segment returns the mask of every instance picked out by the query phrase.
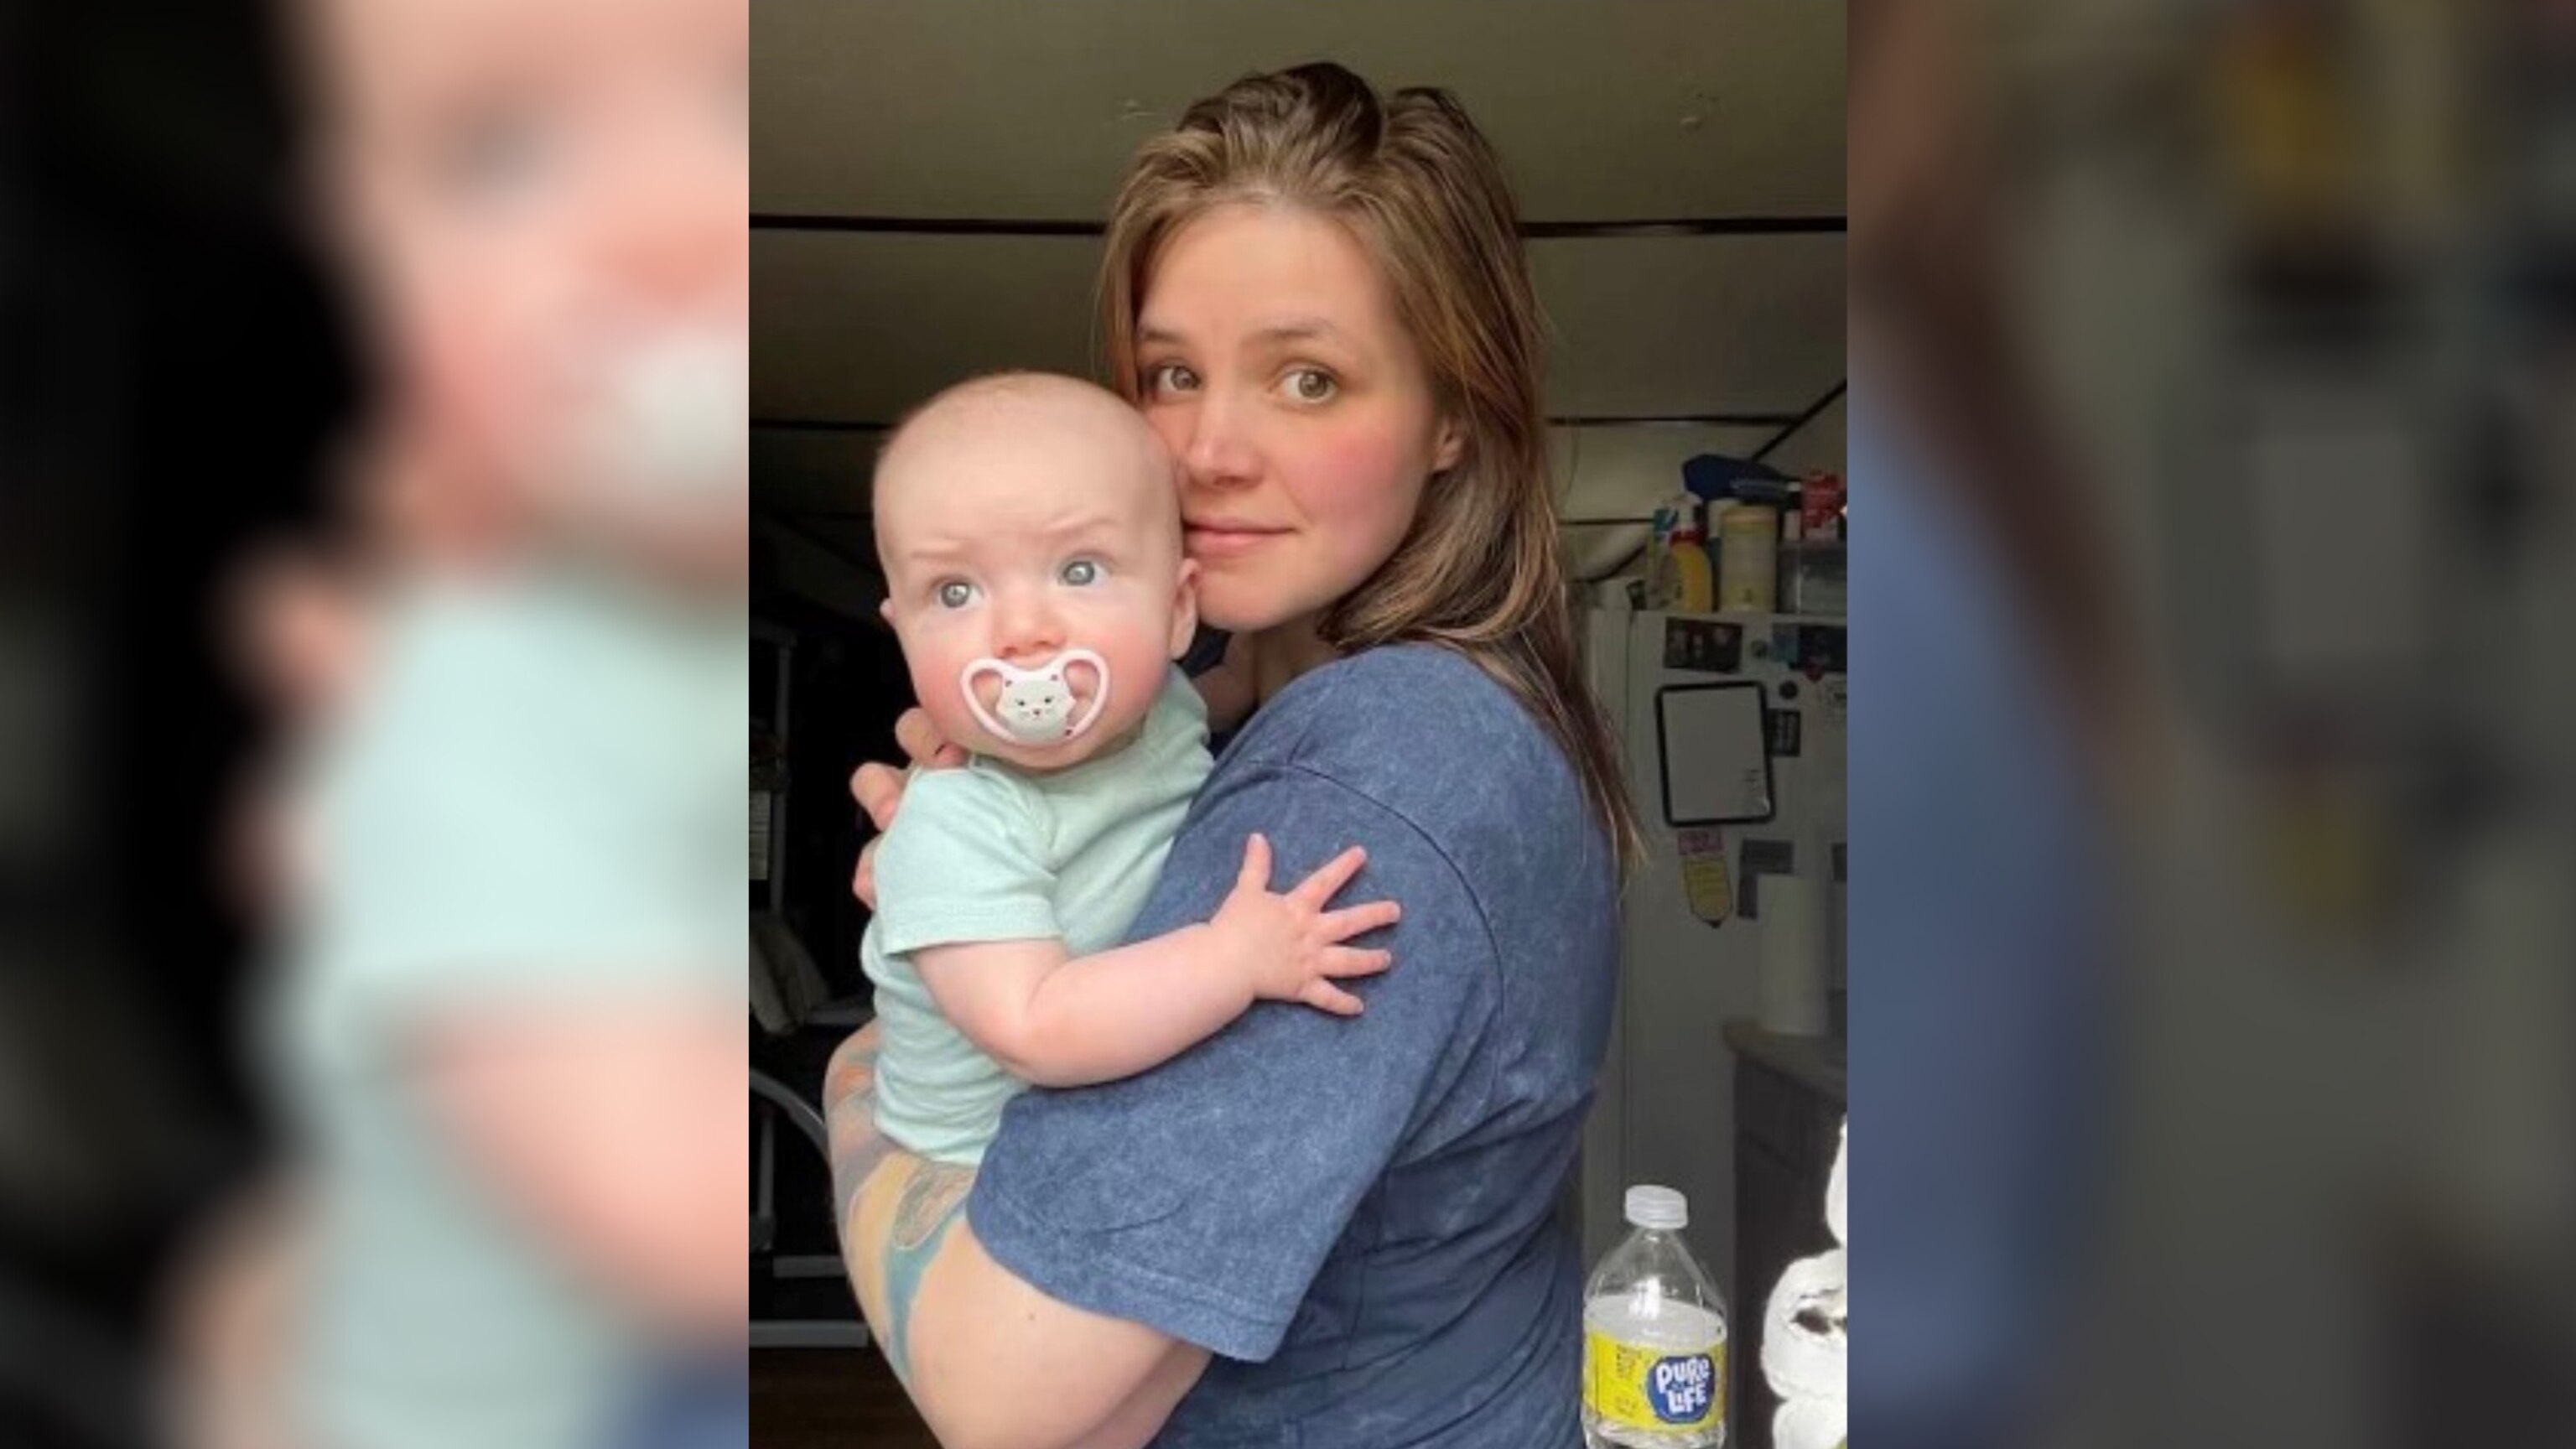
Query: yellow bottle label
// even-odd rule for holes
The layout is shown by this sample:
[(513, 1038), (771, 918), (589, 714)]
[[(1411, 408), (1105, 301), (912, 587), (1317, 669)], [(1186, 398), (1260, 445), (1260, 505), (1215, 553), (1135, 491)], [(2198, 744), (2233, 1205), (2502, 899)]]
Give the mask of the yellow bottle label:
[(1672, 608), (1679, 612), (1704, 613), (1716, 608), (1716, 582), (1714, 569), (1704, 547), (1695, 541), (1677, 541), (1671, 547), (1671, 563), (1674, 573)]
[(1726, 1345), (1721, 1341), (1705, 1352), (1676, 1354), (1623, 1344), (1596, 1330), (1586, 1329), (1583, 1381), (1585, 1405), (1597, 1416), (1616, 1425), (1642, 1430), (1674, 1431), (1705, 1428), (1722, 1420)]

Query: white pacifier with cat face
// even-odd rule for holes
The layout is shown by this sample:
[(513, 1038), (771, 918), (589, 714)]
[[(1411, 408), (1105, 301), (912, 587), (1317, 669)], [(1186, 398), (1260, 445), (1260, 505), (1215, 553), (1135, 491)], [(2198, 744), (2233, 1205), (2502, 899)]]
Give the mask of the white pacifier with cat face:
[[(1111, 697), (1108, 666), (1099, 654), (1083, 649), (1065, 650), (1035, 669), (1024, 669), (1000, 658), (984, 657), (972, 661), (961, 671), (960, 685), (966, 704), (979, 725), (993, 736), (1033, 748), (1061, 744), (1080, 736), (1099, 718)], [(1067, 672), (1074, 664), (1090, 667), (1097, 681), (1091, 700), (1078, 710)], [(976, 687), (987, 673), (1002, 680), (1000, 692), (990, 710), (981, 699)]]
[(566, 393), (563, 415), (546, 461), (547, 473), (586, 506), (622, 517), (681, 523), (736, 502), (747, 486), (748, 340), (721, 330), (673, 324), (598, 329), (570, 349), (558, 368), (558, 384)]

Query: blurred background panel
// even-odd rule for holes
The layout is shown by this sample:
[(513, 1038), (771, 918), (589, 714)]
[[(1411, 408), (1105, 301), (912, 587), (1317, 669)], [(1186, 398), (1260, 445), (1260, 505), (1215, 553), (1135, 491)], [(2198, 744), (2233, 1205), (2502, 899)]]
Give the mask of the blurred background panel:
[[(2073, 1231), (2034, 1239), (2012, 1267), (2068, 1286), (2025, 1296), (1976, 1369), (1944, 1360), (1982, 1404), (2021, 1406), (1972, 1442), (2453, 1444), (2489, 1437), (2576, 1441), (2576, 1324), (2567, 1315), (2576, 1219), (2576, 931), (2566, 889), (2576, 856), (2571, 473), (2576, 12), (2554, 3), (2031, 3), (1944, 0), (1853, 6), (1851, 163), (1855, 490), (1875, 471), (1916, 485), (1931, 515), (1973, 540), (1923, 597), (2004, 594), (2071, 706), (2064, 730), (2091, 763), (2058, 802), (2109, 842), (2104, 942), (2023, 994), (2081, 981), (2100, 1007), (2049, 1027), (2007, 1010), (1963, 1028), (1949, 1062), (1991, 1060), (2021, 1036), (2071, 1033), (2084, 1045), (2040, 1089), (2097, 1088), (2074, 1122), (2020, 1132), (2033, 1165), (2007, 1198), (2051, 1203)], [(1926, 1175), (1952, 1170), (1999, 1116), (1862, 1176), (1855, 1207), (1879, 1303)], [(1925, 1040), (1931, 1011), (1867, 1021), (1877, 963), (1856, 952), (1855, 1094), (1907, 1103), (1941, 1057), (1871, 1047)], [(1905, 1400), (1936, 1320), (1910, 1319), (1905, 1347), (1861, 1336), (1853, 1392), (1865, 1439), (1934, 1429)], [(1855, 723), (1855, 757), (1885, 751), (1890, 777), (1937, 775), (1956, 759), (1867, 703)], [(1863, 532), (1853, 606), (1864, 638), (1921, 601), (1879, 593), (1896, 540)], [(2091, 1271), (2068, 1279), (2059, 1239), (2080, 1238)]]
[(186, 1225), (255, 1159), (263, 1136), (234, 1025), (247, 921), (223, 874), (220, 835), (255, 729), (219, 644), (223, 583), (249, 541), (309, 510), (323, 460), (356, 395), (345, 338), (293, 218), (292, 115), (265, 6), (248, 3), (19, 4), (0, 7), (0, 1364), (0, 1440), (101, 1446), (142, 1442), (140, 1329)]

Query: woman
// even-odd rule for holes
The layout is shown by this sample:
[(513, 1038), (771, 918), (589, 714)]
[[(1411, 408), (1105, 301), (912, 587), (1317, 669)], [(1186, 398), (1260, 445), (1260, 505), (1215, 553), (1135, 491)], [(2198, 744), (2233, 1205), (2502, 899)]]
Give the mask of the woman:
[[(1234, 635), (1230, 662), (1255, 711), (1217, 763), (1133, 932), (1141, 938), (1208, 916), (1234, 878), (1247, 834), (1268, 834), (1283, 870), (1303, 869), (1354, 843), (1370, 852), (1364, 892), (1404, 903), (1393, 968), (1356, 1021), (1257, 1009), (1212, 1042), (1151, 1074), (1092, 1090), (1023, 1094), (973, 1183), (890, 1149), (869, 1126), (869, 1034), (843, 1047), (830, 1086), (847, 1252), (873, 1323), (905, 1336), (915, 1402), (951, 1446), (1239, 1443), (1576, 1446), (1580, 1312), (1577, 1246), (1552, 1215), (1577, 1147), (1613, 1004), (1619, 863), (1634, 834), (1613, 745), (1578, 673), (1544, 461), (1537, 308), (1498, 161), (1457, 103), (1436, 91), (1380, 96), (1339, 66), (1316, 65), (1240, 81), (1140, 152), (1112, 209), (1101, 293), (1110, 374), (1184, 462), (1182, 507), (1206, 620)], [(896, 809), (897, 777), (872, 766), (855, 785), (882, 825)], [(906, 746), (925, 764), (944, 754), (914, 718)]]

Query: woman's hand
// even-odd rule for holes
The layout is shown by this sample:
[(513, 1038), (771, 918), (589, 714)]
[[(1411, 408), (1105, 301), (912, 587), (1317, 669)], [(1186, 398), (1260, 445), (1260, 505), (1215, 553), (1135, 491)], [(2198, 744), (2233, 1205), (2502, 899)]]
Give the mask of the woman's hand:
[[(941, 736), (926, 711), (917, 707), (907, 710), (897, 721), (895, 732), (898, 745), (907, 755), (913, 768), (933, 769), (960, 767), (968, 760), (968, 752)], [(860, 766), (849, 783), (854, 798), (881, 834), (892, 826), (909, 773), (875, 761)], [(853, 882), (854, 894), (873, 911), (876, 907), (873, 861), (878, 842), (872, 839), (864, 846), (859, 856)]]

